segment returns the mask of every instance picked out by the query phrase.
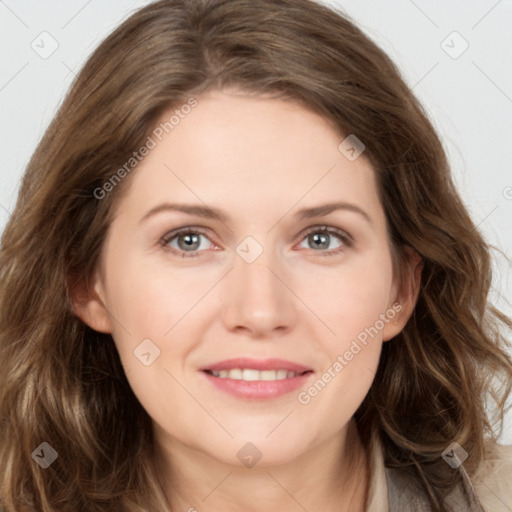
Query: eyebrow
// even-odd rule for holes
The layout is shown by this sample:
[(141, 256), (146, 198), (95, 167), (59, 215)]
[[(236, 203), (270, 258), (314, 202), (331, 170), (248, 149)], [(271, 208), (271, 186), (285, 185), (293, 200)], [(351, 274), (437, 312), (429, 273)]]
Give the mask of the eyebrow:
[[(222, 211), (216, 208), (192, 204), (170, 203), (162, 203), (149, 210), (140, 220), (140, 223), (159, 213), (169, 211), (174, 211), (206, 218), (217, 218), (225, 223), (229, 221), (229, 215)], [(309, 218), (325, 216), (337, 210), (344, 210), (356, 213), (363, 217), (366, 221), (372, 224), (372, 219), (365, 211), (356, 205), (345, 202), (333, 202), (309, 208), (304, 208), (296, 212), (295, 215), (299, 220), (309, 219)]]

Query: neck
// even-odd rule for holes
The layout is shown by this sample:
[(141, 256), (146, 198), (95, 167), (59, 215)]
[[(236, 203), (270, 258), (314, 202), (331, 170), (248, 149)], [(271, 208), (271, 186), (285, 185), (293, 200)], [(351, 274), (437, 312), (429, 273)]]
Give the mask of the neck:
[(209, 512), (233, 512), (241, 510), (248, 512), (295, 510), (315, 510), (325, 512), (365, 512), (369, 472), (367, 466), (367, 454), (358, 434), (355, 422), (351, 421), (344, 430), (290, 462), (274, 466), (257, 465), (249, 469), (220, 462), (190, 447), (167, 440), (155, 456), (154, 461), (173, 511), (203, 510), (207, 508)]

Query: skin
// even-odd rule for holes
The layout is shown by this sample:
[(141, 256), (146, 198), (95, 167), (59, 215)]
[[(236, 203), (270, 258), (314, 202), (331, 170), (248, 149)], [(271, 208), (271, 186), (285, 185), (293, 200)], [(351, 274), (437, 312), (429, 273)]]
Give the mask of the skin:
[[(76, 303), (77, 314), (94, 329), (112, 334), (131, 387), (153, 422), (157, 448), (155, 458), (176, 510), (240, 511), (317, 510), (363, 512), (369, 476), (365, 449), (350, 420), (372, 385), (383, 344), (401, 331), (412, 311), (417, 295), (417, 279), (411, 287), (402, 287), (393, 274), (385, 214), (379, 201), (374, 173), (364, 154), (351, 162), (337, 149), (343, 138), (324, 118), (293, 103), (224, 90), (197, 96), (198, 105), (147, 155), (129, 177), (130, 183), (117, 206), (92, 287)], [(213, 387), (198, 369), (215, 362), (241, 355), (261, 359), (276, 357), (301, 363), (315, 370), (305, 387), (278, 398), (261, 401), (234, 397)], [(403, 308), (306, 406), (297, 401), (298, 392), (308, 388), (349, 348), (354, 338), (398, 302)], [(224, 221), (164, 210), (141, 221), (147, 212), (164, 202), (197, 204), (222, 209), (230, 218)], [(160, 239), (173, 230), (186, 226), (204, 228), (193, 258), (171, 253), (169, 246), (187, 255), (183, 237), (170, 240), (166, 248)], [(360, 207), (372, 221), (353, 211), (340, 209), (325, 216), (301, 220), (294, 216), (297, 210), (340, 200)], [(348, 232), (354, 243), (347, 244), (334, 233), (320, 249), (304, 230), (326, 225)], [(160, 349), (160, 355), (149, 367), (142, 364), (132, 351), (147, 337)], [(251, 264), (237, 254), (236, 248), (249, 235), (261, 245), (263, 253)], [(236, 454), (249, 441), (263, 454), (252, 469), (243, 465)], [(170, 111), (163, 113), (161, 121), (169, 119)]]

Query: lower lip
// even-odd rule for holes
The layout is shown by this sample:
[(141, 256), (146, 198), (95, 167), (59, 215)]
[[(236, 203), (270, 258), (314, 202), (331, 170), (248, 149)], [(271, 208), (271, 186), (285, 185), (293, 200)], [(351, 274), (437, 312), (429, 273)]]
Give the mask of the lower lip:
[(203, 371), (202, 372), (211, 383), (219, 389), (238, 397), (250, 399), (270, 399), (279, 397), (289, 393), (303, 386), (313, 373), (311, 372), (293, 377), (279, 380), (269, 381), (246, 381), (242, 380), (216, 377)]

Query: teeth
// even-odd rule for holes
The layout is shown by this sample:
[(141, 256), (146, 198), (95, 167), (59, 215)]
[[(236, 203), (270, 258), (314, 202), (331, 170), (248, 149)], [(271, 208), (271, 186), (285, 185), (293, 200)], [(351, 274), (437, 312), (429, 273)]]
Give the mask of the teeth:
[(267, 370), (261, 371), (253, 369), (233, 369), (229, 370), (211, 371), (213, 376), (225, 379), (227, 378), (231, 379), (249, 381), (269, 381), (282, 380), (294, 377), (301, 374), (292, 371), (288, 371), (284, 369), (274, 370)]
[[(258, 378), (261, 376), (260, 375), (260, 371), (251, 369), (243, 369), (242, 376), (242, 380), (247, 381), (253, 381), (262, 380)], [(228, 375), (229, 377), (229, 372)]]

